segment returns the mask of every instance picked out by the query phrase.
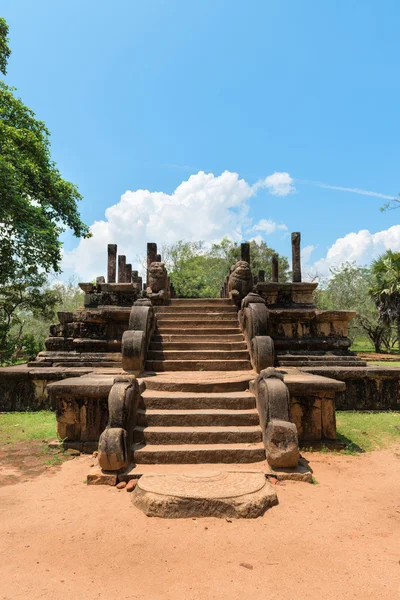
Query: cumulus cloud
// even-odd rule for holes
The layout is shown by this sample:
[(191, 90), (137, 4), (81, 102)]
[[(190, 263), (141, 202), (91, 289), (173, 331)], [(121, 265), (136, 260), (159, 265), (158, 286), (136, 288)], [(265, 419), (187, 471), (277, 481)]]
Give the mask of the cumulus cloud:
[[(106, 210), (104, 220), (95, 221), (91, 226), (92, 238), (80, 241), (76, 248), (63, 254), (63, 269), (74, 270), (82, 279), (89, 280), (106, 272), (106, 247), (108, 243), (118, 243), (118, 254), (125, 254), (135, 269), (142, 269), (137, 255), (144, 254), (147, 241), (156, 241), (160, 247), (164, 243), (170, 244), (182, 239), (190, 241), (203, 240), (207, 243), (219, 241), (225, 236), (237, 241), (242, 240), (245, 234), (253, 230), (253, 221), (249, 216), (250, 200), (260, 188), (266, 188), (269, 193), (276, 195), (284, 195), (293, 192), (292, 179), (288, 173), (276, 173), (252, 185), (240, 178), (237, 173), (226, 171), (218, 176), (200, 171), (183, 182), (170, 194), (146, 190), (126, 191), (121, 197), (120, 201)], [(283, 224), (278, 225), (271, 221), (263, 219), (255, 227), (254, 231), (267, 233), (286, 228)]]
[(293, 184), (293, 178), (286, 172), (274, 172), (273, 174), (268, 176), (264, 179), (257, 182), (254, 187), (255, 189), (262, 188), (266, 188), (272, 195), (283, 196), (290, 194), (295, 192), (295, 188)]
[(362, 230), (350, 233), (339, 239), (330, 247), (325, 257), (315, 262), (312, 266), (312, 270), (320, 276), (329, 276), (331, 267), (336, 267), (346, 262), (354, 262), (359, 265), (368, 265), (374, 259), (387, 250), (400, 251), (400, 225), (395, 225), (386, 230), (375, 233), (371, 233), (367, 230)]
[(273, 233), (277, 230), (287, 230), (287, 226), (283, 224), (279, 224), (269, 219), (262, 219), (252, 227), (250, 231), (260, 231), (266, 233), (264, 234), (269, 234)]
[(302, 248), (301, 253), (301, 257), (302, 263), (308, 263), (311, 257), (312, 252), (316, 249), (316, 246), (312, 245), (309, 245)]

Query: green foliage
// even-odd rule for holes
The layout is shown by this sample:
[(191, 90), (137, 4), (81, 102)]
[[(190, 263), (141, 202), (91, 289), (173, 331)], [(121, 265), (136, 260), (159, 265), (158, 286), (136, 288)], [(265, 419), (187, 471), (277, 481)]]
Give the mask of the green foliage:
[(44, 350), (44, 341), (49, 333), (49, 327), (54, 320), (55, 313), (61, 311), (74, 311), (83, 304), (83, 294), (73, 279), (66, 283), (56, 282), (50, 287), (46, 280), (44, 275), (28, 279), (24, 273), (19, 279), (18, 274), (11, 286), (0, 286), (0, 364), (13, 364), (22, 360), (33, 359), (39, 351)]
[[(8, 285), (16, 272), (26, 272), (29, 277), (50, 271), (59, 272), (59, 265), (61, 258), (59, 235), (68, 226), (77, 237), (88, 237), (89, 228), (81, 221), (77, 208), (77, 202), (82, 198), (75, 185), (64, 180), (50, 156), (49, 133), (44, 123), (36, 119), (34, 113), (18, 98), (14, 94), (15, 90), (0, 80), (0, 220), (2, 224), (0, 240), (0, 262), (2, 266), (0, 273), (0, 285)], [(8, 28), (4, 20), (0, 20), (0, 70), (5, 71), (9, 50), (7, 42)]]
[(396, 209), (400, 207), (400, 195), (399, 193), (398, 197), (395, 197), (391, 200), (383, 205), (380, 209), (381, 212), (384, 212), (390, 210)]
[(9, 29), (7, 24), (4, 18), (0, 17), (0, 72), (6, 75), (7, 71), (7, 65), (8, 59), (11, 54), (11, 51), (8, 44), (9, 40), (8, 35)]
[[(211, 248), (207, 248), (204, 242), (186, 242), (180, 241), (170, 246), (163, 246), (162, 254), (167, 266), (171, 280), (179, 297), (219, 297), (221, 287), (232, 265), (240, 259), (240, 245), (225, 238), (218, 244), (213, 244)], [(271, 277), (271, 258), (275, 252), (264, 242), (258, 243), (250, 241), (251, 264), (253, 275), (258, 275), (258, 270), (265, 270), (267, 279)], [(279, 257), (280, 271), (281, 280), (286, 281), (288, 277), (288, 260), (284, 257)]]
[(56, 291), (45, 288), (46, 279), (44, 275), (32, 274), (19, 270), (15, 275), (13, 282), (7, 285), (0, 286), (0, 364), (15, 363), (22, 354), (29, 358), (35, 355), (40, 348), (35, 343), (33, 333), (25, 332), (25, 325), (28, 318), (40, 318), (48, 321), (53, 318), (55, 305), (59, 299)]
[(394, 342), (391, 329), (379, 320), (379, 314), (369, 292), (373, 281), (373, 275), (370, 269), (358, 266), (354, 263), (345, 263), (338, 268), (331, 270), (332, 276), (316, 293), (316, 303), (319, 308), (331, 310), (355, 310), (358, 316), (349, 323), (349, 336), (353, 341), (357, 338), (363, 338), (367, 334), (377, 352), (381, 352), (383, 348), (387, 351), (391, 350)]
[(398, 323), (400, 327), (400, 252), (393, 252), (389, 250), (377, 259), (372, 262), (371, 269), (374, 279), (371, 288), (371, 294), (379, 311), (380, 316), (383, 322), (389, 323)]

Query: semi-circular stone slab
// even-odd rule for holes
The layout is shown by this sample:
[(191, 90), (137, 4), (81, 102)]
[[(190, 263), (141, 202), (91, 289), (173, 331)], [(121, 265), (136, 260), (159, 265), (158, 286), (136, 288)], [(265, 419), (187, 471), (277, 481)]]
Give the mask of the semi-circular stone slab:
[(215, 517), (224, 518), (255, 518), (261, 516), (270, 507), (278, 503), (277, 497), (273, 487), (262, 472), (225, 472), (211, 471), (196, 475), (184, 474), (144, 475), (139, 481), (132, 496), (132, 502), (148, 516), (171, 518)]

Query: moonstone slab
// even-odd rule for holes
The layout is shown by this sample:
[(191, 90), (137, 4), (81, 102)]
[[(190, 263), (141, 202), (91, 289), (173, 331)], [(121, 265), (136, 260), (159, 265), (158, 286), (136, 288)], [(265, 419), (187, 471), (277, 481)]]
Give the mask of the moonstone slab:
[(132, 500), (135, 506), (139, 508), (148, 516), (167, 518), (197, 518), (201, 517), (236, 518), (255, 518), (263, 515), (268, 508), (277, 504), (278, 500), (274, 489), (262, 472), (215, 472), (211, 471), (196, 475), (185, 474), (145, 475), (140, 478), (132, 496)]

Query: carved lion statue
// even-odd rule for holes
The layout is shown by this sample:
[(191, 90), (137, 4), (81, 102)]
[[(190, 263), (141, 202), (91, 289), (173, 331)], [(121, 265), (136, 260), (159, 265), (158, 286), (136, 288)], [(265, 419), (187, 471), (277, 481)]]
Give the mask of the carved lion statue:
[(253, 279), (249, 264), (244, 261), (239, 261), (231, 267), (228, 283), (228, 289), (229, 297), (233, 299), (234, 303), (239, 307), (243, 298), (247, 296), (253, 289)]
[(168, 278), (167, 271), (163, 262), (153, 262), (149, 267), (146, 293), (148, 297), (155, 301), (159, 300), (162, 301), (168, 299), (170, 295)]

